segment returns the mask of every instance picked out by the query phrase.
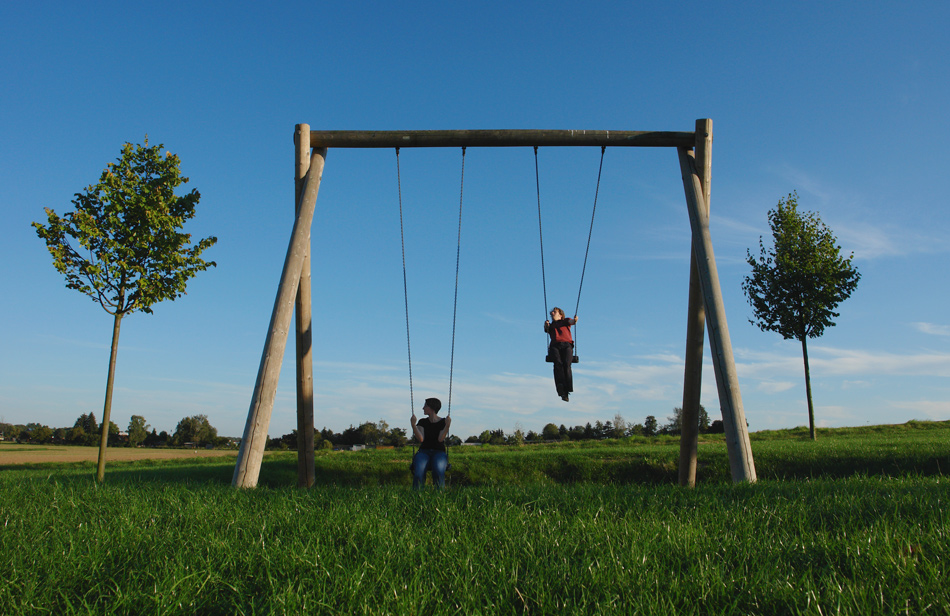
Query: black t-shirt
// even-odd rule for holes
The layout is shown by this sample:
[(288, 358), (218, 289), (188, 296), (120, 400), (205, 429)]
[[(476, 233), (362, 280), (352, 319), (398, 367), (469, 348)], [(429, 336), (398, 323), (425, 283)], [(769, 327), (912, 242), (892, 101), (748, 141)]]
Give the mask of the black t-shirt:
[(428, 449), (442, 451), (446, 451), (445, 443), (438, 440), (439, 435), (445, 427), (445, 418), (441, 418), (435, 423), (430, 422), (429, 417), (425, 417), (417, 422), (417, 426), (423, 431), (423, 440), (419, 447), (421, 449)]

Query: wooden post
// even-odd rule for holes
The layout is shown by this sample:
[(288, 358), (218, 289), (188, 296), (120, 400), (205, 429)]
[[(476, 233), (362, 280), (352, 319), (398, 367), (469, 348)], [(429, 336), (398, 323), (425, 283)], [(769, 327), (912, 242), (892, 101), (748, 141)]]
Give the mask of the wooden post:
[[(298, 448), (298, 487), (309, 488), (315, 483), (314, 437), (314, 400), (312, 353), (312, 319), (310, 253), (312, 246), (308, 238), (300, 276), (295, 307), (296, 321), (297, 442)], [(310, 128), (308, 124), (297, 124), (294, 137), (296, 157), (295, 190), (295, 215), (299, 209), (300, 197), (306, 175), (310, 165), (310, 145), (309, 134)]]
[(236, 487), (251, 488), (257, 485), (283, 357), (285, 351), (294, 305), (310, 235), (310, 230), (326, 155), (326, 148), (315, 150), (305, 179), (295, 222), (288, 247), (252, 399), (231, 485)]
[(756, 477), (750, 442), (738, 382), (709, 228), (709, 222), (702, 183), (697, 173), (693, 151), (679, 146), (678, 153), (692, 232), (693, 243), (703, 296), (709, 336), (733, 480), (754, 482)]
[[(683, 399), (681, 418), (681, 440), (679, 464), (679, 484), (683, 486), (694, 487), (696, 482), (699, 423), (699, 410), (701, 393), (705, 319), (702, 292), (696, 260), (695, 243), (691, 248), (688, 308), (687, 338), (685, 356)], [(712, 119), (701, 119), (696, 121), (695, 154), (697, 169), (702, 170), (702, 184), (707, 216), (709, 215), (710, 201), (712, 126)]]

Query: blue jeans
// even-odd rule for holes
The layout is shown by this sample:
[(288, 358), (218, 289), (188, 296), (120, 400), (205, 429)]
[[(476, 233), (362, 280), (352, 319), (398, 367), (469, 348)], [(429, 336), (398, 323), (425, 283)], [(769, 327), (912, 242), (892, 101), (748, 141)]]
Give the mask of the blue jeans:
[(443, 488), (445, 481), (445, 474), (448, 463), (447, 452), (429, 449), (419, 449), (415, 455), (412, 462), (411, 468), (413, 476), (413, 489), (422, 489), (425, 485), (425, 475), (428, 470), (432, 470), (433, 480), (437, 487)]

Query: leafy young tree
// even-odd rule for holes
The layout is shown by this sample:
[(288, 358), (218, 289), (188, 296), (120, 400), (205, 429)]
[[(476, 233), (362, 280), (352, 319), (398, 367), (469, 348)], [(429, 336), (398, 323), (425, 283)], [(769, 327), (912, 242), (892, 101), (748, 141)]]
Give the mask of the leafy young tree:
[(136, 447), (144, 442), (148, 435), (148, 430), (150, 427), (146, 422), (144, 416), (132, 415), (128, 429), (128, 441), (130, 447)]
[(176, 196), (174, 190), (189, 180), (180, 174), (178, 157), (168, 152), (162, 154), (162, 145), (149, 147), (147, 137), (144, 145), (125, 144), (117, 161), (108, 164), (97, 183), (76, 194), (72, 202), (76, 209), (61, 217), (49, 208), (45, 208), (49, 224), (33, 223), (39, 237), (45, 241), (53, 259), (54, 267), (66, 277), (66, 286), (88, 295), (114, 317), (112, 342), (101, 433), (97, 480), (103, 482), (119, 331), (122, 317), (135, 311), (151, 313), (153, 304), (182, 296), (189, 279), (215, 263), (202, 260), (198, 255), (217, 242), (215, 237), (208, 237), (191, 246), (191, 235), (180, 231), (184, 223), (193, 217), (200, 195), (196, 189), (182, 196)]
[(835, 310), (839, 303), (848, 298), (857, 286), (861, 275), (852, 264), (853, 254), (844, 258), (832, 232), (815, 213), (798, 211), (798, 194), (794, 192), (783, 199), (768, 214), (774, 245), (771, 250), (767, 250), (760, 236), (760, 253), (757, 259), (747, 249), (747, 261), (753, 270), (744, 280), (742, 287), (754, 311), (755, 320), (749, 321), (764, 331), (775, 331), (787, 339), (798, 339), (802, 346), (811, 439), (815, 439), (814, 414), (806, 339), (820, 337), (826, 328), (835, 326), (833, 319), (840, 316)]

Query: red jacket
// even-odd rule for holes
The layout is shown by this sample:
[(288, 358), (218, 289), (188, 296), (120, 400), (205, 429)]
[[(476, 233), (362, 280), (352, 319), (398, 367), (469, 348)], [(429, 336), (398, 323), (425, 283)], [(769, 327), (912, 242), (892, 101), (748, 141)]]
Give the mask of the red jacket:
[(576, 321), (571, 318), (564, 318), (545, 325), (545, 331), (551, 336), (552, 342), (568, 342), (573, 343), (571, 332), (571, 326), (575, 325)]

